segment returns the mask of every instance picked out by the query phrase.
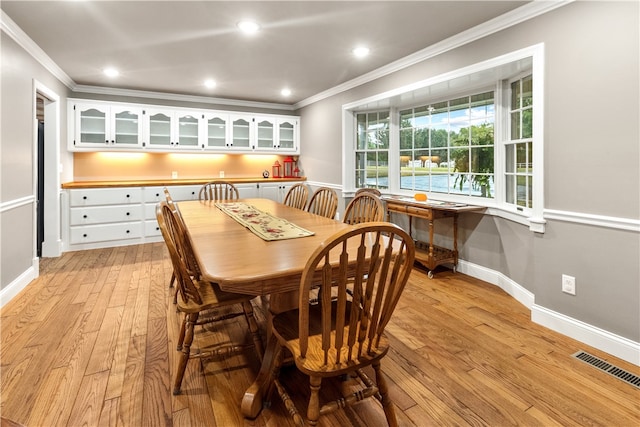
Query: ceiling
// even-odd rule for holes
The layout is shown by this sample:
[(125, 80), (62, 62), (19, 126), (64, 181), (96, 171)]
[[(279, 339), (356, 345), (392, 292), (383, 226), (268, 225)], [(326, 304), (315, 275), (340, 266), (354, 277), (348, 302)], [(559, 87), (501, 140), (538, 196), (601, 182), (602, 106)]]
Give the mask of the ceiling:
[[(294, 104), (378, 69), (528, 3), (528, 1), (178, 1), (23, 1), (1, 0), (0, 5), (3, 12), (56, 63), (76, 85), (138, 90), (282, 104)], [(235, 25), (243, 19), (253, 19), (261, 25), (261, 30), (251, 37), (241, 33)], [(370, 56), (360, 59), (355, 58), (351, 50), (359, 44), (370, 47)], [(118, 78), (107, 78), (102, 71), (111, 65), (120, 71)], [(210, 78), (218, 82), (214, 89), (205, 88), (203, 81)], [(293, 92), (286, 98), (279, 92), (286, 87)]]

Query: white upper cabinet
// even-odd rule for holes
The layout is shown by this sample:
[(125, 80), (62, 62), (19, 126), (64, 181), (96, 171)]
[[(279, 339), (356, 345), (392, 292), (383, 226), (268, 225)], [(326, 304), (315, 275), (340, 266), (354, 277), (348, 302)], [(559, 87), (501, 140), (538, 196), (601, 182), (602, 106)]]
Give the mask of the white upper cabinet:
[(233, 114), (230, 115), (231, 127), (231, 133), (229, 141), (227, 143), (227, 147), (235, 151), (241, 151), (248, 152), (252, 151), (252, 147), (255, 136), (255, 132), (253, 124), (253, 116), (244, 114), (242, 115)]
[(299, 154), (299, 118), (295, 117), (289, 117), (285, 118), (277, 118), (277, 127), (276, 148), (280, 151), (290, 153)]
[(256, 116), (254, 119), (254, 123), (256, 131), (256, 137), (254, 141), (253, 149), (259, 151), (272, 151), (276, 146), (276, 119), (272, 117), (266, 117)]
[(70, 103), (70, 117), (74, 117), (70, 123), (72, 131), (68, 133), (72, 136), (69, 141), (70, 150), (87, 148), (112, 149), (137, 149), (142, 147), (142, 126), (143, 120), (141, 107), (134, 106), (127, 104), (109, 104), (86, 102)]
[(201, 148), (211, 150), (225, 150), (230, 139), (229, 115), (227, 114), (216, 112), (208, 112), (202, 115), (202, 121), (203, 131), (202, 129), (203, 140), (201, 143)]
[(193, 149), (199, 149), (200, 133), (200, 116), (197, 112), (178, 110), (159, 108), (150, 108), (146, 110), (145, 131), (146, 147), (150, 149), (172, 150)]
[(167, 152), (192, 151), (219, 153), (266, 153), (299, 154), (299, 117), (184, 108), (69, 99), (69, 151), (99, 151), (106, 150)]

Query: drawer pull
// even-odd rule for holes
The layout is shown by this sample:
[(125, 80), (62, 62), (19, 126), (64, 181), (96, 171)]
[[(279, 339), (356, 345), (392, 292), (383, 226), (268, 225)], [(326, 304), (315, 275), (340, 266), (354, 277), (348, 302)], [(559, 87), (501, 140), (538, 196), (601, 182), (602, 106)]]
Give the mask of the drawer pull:
[(125, 196), (128, 198), (130, 198), (130, 195), (128, 194)]
[(129, 232), (130, 234), (130, 230), (126, 230), (127, 235)]
[(159, 197), (159, 193), (156, 193), (156, 197)]
[(83, 200), (87, 200), (87, 196), (83, 196)]
[(128, 216), (131, 214), (128, 212), (126, 212), (126, 215)]
[(83, 218), (86, 219), (87, 217), (87, 215), (83, 215)]
[(84, 235), (83, 233), (83, 237), (86, 238), (87, 236), (86, 232)]

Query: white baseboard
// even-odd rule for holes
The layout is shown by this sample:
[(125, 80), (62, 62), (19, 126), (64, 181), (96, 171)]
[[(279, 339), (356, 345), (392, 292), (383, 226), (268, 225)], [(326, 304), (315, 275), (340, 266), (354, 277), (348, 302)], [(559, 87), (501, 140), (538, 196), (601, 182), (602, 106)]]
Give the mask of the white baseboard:
[(562, 314), (537, 305), (532, 308), (532, 321), (560, 333), (582, 342), (588, 345), (606, 352), (630, 363), (640, 366), (640, 343), (635, 342)]
[(500, 272), (459, 259), (458, 268), (460, 272), (498, 286), (526, 307), (531, 310), (531, 320), (554, 331), (572, 338), (640, 367), (640, 343), (628, 339), (614, 334), (570, 317), (535, 304), (535, 295)]
[(457, 270), (468, 275), (498, 286), (530, 310), (534, 306), (535, 300), (535, 295), (502, 273), (485, 267), (462, 260), (459, 260)]
[(39, 276), (39, 259), (35, 258), (32, 263), (32, 266), (25, 271), (12, 282), (0, 291), (0, 307), (2, 307), (17, 295), (21, 291), (33, 280)]

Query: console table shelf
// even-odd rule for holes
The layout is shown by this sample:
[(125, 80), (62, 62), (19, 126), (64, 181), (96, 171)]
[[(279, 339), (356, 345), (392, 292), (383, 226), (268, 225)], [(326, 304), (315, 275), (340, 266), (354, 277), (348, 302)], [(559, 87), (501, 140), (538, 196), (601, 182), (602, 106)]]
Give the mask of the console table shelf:
[[(412, 218), (416, 217), (428, 220), (429, 228), (429, 242), (416, 241), (416, 261), (428, 269), (428, 277), (433, 278), (433, 271), (437, 266), (445, 264), (453, 264), (453, 270), (456, 271), (458, 260), (457, 233), (458, 213), (483, 210), (483, 207), (464, 204), (435, 201), (426, 201), (422, 202), (408, 197), (385, 197), (382, 199), (386, 202), (387, 216), (390, 221), (391, 212), (408, 215), (409, 221), (409, 234), (412, 235)], [(453, 223), (453, 248), (446, 248), (433, 244), (434, 238), (434, 220), (452, 217)]]

